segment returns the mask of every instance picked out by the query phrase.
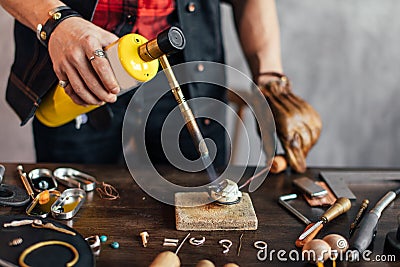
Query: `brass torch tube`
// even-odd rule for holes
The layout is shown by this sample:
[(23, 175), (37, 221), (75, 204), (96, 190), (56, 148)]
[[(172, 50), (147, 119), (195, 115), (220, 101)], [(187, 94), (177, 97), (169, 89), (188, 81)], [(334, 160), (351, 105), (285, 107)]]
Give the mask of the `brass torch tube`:
[(166, 55), (162, 55), (159, 59), (161, 65), (167, 78), (170, 87), (175, 98), (179, 105), (180, 110), (185, 122), (190, 134), (201, 157), (209, 157), (209, 152), (203, 137), (193, 114), (188, 104), (185, 99), (179, 84), (172, 70)]
[(157, 41), (157, 39), (153, 39), (140, 46), (139, 47), (139, 55), (144, 61), (149, 62), (151, 61), (159, 58), (165, 54), (159, 47)]

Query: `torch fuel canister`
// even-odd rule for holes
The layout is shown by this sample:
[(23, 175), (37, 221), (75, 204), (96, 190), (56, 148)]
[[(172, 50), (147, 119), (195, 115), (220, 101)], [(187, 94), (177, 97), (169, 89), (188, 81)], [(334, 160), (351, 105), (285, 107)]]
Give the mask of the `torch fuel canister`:
[[(104, 50), (112, 68), (121, 90), (118, 95), (123, 94), (145, 82), (150, 80), (157, 74), (159, 67), (158, 57), (183, 49), (185, 45), (185, 39), (181, 30), (176, 27), (172, 27), (160, 33), (155, 39), (149, 41), (144, 37), (138, 34), (128, 34), (122, 37), (115, 42), (104, 48)], [(82, 106), (74, 103), (70, 97), (65, 92), (63, 88), (57, 85), (55, 89), (47, 93), (36, 112), (36, 117), (45, 125), (49, 127), (57, 127), (67, 123), (73, 120), (78, 116), (99, 107), (95, 105)]]

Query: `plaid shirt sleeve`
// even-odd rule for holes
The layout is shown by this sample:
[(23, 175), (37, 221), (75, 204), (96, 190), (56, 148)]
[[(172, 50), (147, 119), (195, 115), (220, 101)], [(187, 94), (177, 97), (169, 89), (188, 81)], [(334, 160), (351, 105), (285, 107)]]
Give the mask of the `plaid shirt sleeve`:
[(138, 33), (149, 39), (156, 37), (159, 32), (169, 27), (168, 16), (175, 11), (175, 0), (99, 0), (93, 18), (93, 23), (120, 36), (133, 32), (134, 33)]

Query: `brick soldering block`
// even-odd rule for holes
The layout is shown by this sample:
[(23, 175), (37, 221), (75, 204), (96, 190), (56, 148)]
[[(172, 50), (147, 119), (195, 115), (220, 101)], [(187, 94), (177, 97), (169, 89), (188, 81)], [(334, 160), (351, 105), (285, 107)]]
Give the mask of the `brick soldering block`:
[(203, 231), (226, 230), (256, 230), (258, 226), (258, 222), (254, 208), (249, 194), (243, 193), (241, 200), (238, 204), (228, 205), (220, 205), (215, 203), (211, 203), (204, 205), (198, 205), (201, 203), (205, 203), (210, 200), (207, 192), (182, 192), (175, 194), (175, 203), (176, 229), (184, 231)]

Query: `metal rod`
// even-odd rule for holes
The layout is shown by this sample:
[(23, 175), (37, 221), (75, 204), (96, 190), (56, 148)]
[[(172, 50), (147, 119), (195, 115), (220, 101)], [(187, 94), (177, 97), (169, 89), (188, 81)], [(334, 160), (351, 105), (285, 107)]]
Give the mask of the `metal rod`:
[(369, 204), (369, 200), (368, 199), (364, 199), (356, 216), (354, 220), (351, 224), (350, 227), (349, 235), (351, 238), (355, 230), (366, 211)]
[(188, 233), (179, 246), (176, 250), (175, 253), (177, 255), (179, 251), (187, 239), (190, 235), (190, 233)]
[(22, 165), (18, 165), (17, 168), (18, 173), (23, 184), (29, 196), (33, 199), (35, 198), (34, 195), (34, 193), (30, 184), (26, 176), (26, 173), (24, 173)]
[(289, 211), (299, 219), (307, 225), (311, 223), (311, 221), (298, 211), (286, 201), (295, 199), (297, 198), (297, 194), (292, 194), (288, 195), (280, 196), (278, 202)]
[(179, 105), (179, 108), (186, 124), (186, 126), (191, 136), (209, 175), (213, 182), (217, 177), (216, 173), (209, 155), (209, 151), (190, 107), (186, 101), (182, 91), (178, 82), (173, 72), (166, 55), (162, 55), (159, 59), (161, 65), (163, 69), (167, 79), (172, 92), (175, 98)]

